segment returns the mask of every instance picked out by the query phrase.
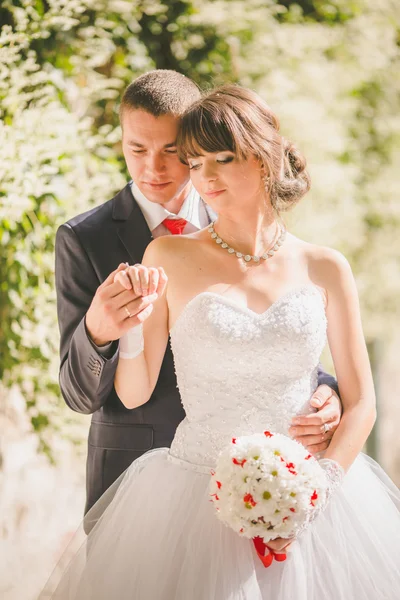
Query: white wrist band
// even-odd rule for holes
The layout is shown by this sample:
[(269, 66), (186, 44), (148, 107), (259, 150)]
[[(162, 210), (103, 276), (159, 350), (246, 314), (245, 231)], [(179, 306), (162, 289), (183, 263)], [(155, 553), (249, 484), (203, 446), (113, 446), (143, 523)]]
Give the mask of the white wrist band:
[(131, 329), (120, 338), (119, 345), (119, 357), (126, 359), (136, 358), (140, 354), (144, 351), (143, 323), (136, 326)]

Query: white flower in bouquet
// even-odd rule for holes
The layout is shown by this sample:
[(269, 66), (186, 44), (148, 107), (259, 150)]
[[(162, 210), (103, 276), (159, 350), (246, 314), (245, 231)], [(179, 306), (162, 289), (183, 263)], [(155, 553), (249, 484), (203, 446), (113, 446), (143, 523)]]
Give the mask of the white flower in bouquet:
[(212, 472), (210, 491), (219, 519), (239, 534), (248, 538), (261, 538), (265, 542), (278, 538), (289, 538), (298, 534), (311, 519), (314, 511), (321, 509), (325, 502), (328, 484), (325, 472), (316, 459), (299, 443), (281, 434), (274, 434), (267, 432), (234, 438), (231, 444), (221, 452), (217, 462), (216, 470)]

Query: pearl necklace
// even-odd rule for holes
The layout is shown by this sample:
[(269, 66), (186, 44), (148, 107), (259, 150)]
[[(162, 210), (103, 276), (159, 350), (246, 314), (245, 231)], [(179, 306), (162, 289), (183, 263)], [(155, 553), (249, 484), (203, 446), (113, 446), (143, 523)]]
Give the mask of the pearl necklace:
[(257, 263), (259, 263), (261, 259), (267, 260), (273, 256), (283, 243), (285, 239), (286, 235), (286, 231), (284, 227), (281, 228), (280, 233), (277, 239), (273, 243), (269, 249), (265, 250), (261, 256), (252, 255), (246, 254), (246, 255), (236, 250), (222, 239), (216, 232), (214, 228), (214, 221), (208, 228), (209, 233), (211, 234), (211, 238), (215, 240), (215, 241), (221, 248), (226, 249), (229, 254), (235, 254), (236, 257), (240, 259), (243, 258), (246, 262), (250, 262), (252, 260)]

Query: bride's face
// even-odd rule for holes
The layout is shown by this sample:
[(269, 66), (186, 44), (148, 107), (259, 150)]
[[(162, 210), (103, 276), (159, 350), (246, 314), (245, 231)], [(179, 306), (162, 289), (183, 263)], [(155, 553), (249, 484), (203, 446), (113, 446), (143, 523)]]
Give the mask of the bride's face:
[(245, 160), (239, 160), (231, 151), (222, 151), (217, 153), (204, 153), (198, 156), (188, 158), (191, 178), (194, 186), (206, 203), (220, 215), (226, 214), (232, 216), (234, 211), (241, 213), (258, 207), (265, 204), (265, 190), (263, 184), (261, 163), (254, 155)]

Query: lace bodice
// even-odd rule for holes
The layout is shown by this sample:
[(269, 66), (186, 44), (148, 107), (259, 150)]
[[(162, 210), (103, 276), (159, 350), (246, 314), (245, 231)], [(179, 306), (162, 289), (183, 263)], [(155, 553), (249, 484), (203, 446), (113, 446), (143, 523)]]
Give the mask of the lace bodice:
[(190, 463), (200, 471), (209, 472), (222, 448), (235, 436), (267, 430), (286, 434), (292, 417), (297, 414), (310, 412), (309, 400), (316, 387), (319, 358), (326, 342), (326, 319), (322, 295), (314, 285), (305, 285), (286, 294), (260, 315), (228, 298), (211, 292), (204, 292), (194, 297), (186, 306), (170, 332), (178, 384), (186, 417), (178, 427), (170, 451), (171, 459)]

